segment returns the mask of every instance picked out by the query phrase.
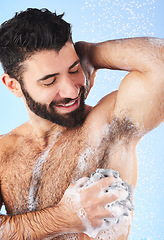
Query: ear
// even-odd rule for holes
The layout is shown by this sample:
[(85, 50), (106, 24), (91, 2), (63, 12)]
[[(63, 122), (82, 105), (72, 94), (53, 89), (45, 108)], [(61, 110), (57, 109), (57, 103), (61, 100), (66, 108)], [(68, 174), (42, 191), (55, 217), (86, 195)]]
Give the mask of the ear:
[(8, 74), (4, 73), (1, 77), (2, 81), (7, 88), (13, 93), (14, 93), (14, 95), (18, 97), (22, 97), (23, 95), (21, 88), (21, 86), (19, 82), (14, 78), (11, 78)]

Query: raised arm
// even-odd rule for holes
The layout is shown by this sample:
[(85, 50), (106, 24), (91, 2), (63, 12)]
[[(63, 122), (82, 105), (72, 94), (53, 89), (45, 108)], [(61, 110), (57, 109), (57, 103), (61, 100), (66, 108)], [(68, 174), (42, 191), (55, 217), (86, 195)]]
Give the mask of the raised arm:
[(89, 62), (94, 69), (106, 68), (120, 70), (133, 71), (146, 72), (151, 70), (154, 65), (158, 66), (161, 61), (164, 62), (164, 39), (151, 38), (147, 37), (141, 38), (131, 38), (115, 40), (111, 40), (99, 43), (95, 43), (77, 42), (75, 45), (78, 54), (83, 58), (88, 58)]
[(145, 37), (146, 38), (137, 38), (114, 40), (95, 44), (80, 42), (75, 45), (77, 52), (84, 63), (83, 59), (88, 59), (88, 64), (92, 66), (92, 72), (96, 71), (97, 69), (104, 68), (129, 71), (130, 72), (123, 80), (120, 85), (117, 96), (114, 112), (114, 116), (120, 118), (130, 118), (135, 123), (142, 133), (146, 132), (154, 128), (162, 122), (164, 118), (164, 39), (149, 38)]

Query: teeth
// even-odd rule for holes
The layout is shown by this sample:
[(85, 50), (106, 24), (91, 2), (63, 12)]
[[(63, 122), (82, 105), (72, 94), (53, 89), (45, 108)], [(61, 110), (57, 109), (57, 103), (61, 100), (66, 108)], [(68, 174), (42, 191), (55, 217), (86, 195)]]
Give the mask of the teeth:
[(75, 102), (76, 101), (65, 104), (59, 106), (68, 107), (74, 104)]

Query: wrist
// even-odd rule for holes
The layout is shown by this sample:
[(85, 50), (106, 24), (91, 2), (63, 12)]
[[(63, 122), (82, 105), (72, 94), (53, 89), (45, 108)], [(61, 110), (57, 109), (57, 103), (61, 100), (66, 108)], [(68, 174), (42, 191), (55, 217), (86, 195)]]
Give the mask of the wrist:
[(59, 228), (61, 229), (61, 233), (80, 233), (84, 231), (85, 229), (78, 215), (71, 207), (64, 202), (66, 201), (62, 201), (57, 205), (57, 209), (54, 210), (59, 212), (60, 221)]

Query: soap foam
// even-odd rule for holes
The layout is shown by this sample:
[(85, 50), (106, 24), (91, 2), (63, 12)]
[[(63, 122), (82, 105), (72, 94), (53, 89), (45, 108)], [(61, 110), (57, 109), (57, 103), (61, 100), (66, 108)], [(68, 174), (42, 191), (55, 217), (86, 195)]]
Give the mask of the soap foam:
[[(107, 218), (103, 219), (102, 225), (96, 229), (92, 227), (90, 222), (89, 222), (87, 218), (86, 219), (82, 221), (84, 225), (86, 228), (85, 234), (86, 234), (90, 237), (91, 237), (95, 238), (100, 231), (110, 228), (115, 225), (123, 221), (124, 217), (127, 217), (134, 208), (132, 203), (131, 198), (133, 194), (133, 190), (132, 186), (129, 186), (126, 182), (122, 181), (120, 177), (119, 178), (119, 173), (110, 169), (97, 169), (95, 173), (92, 174), (88, 181), (84, 184), (83, 188), (87, 188), (96, 182), (105, 177), (113, 177), (117, 179), (118, 180), (106, 189), (101, 191), (99, 195), (100, 197), (104, 194), (112, 195), (113, 194), (119, 197), (117, 201), (113, 201), (113, 202), (106, 205), (105, 208), (111, 213), (113, 217), (111, 218)], [(119, 195), (115, 194), (119, 191)]]
[(47, 148), (41, 155), (38, 159), (34, 168), (33, 173), (32, 179), (29, 190), (28, 199), (28, 211), (36, 211), (37, 209), (38, 202), (37, 199), (37, 194), (39, 186), (39, 184), (38, 184), (42, 176), (42, 171), (44, 164), (45, 163), (47, 162), (49, 153), (52, 147), (55, 143), (59, 136), (60, 137), (62, 133), (60, 130), (57, 135), (54, 138), (52, 142)]
[[(66, 198), (66, 202), (78, 215), (82, 222), (85, 227), (85, 229), (84, 233), (90, 237), (91, 237), (95, 238), (98, 234), (101, 230), (101, 232), (123, 222), (125, 218), (130, 217), (130, 211), (134, 210), (133, 205), (131, 199), (133, 192), (132, 186), (130, 186), (119, 177), (119, 173), (110, 169), (106, 170), (107, 169), (97, 169), (95, 173), (91, 174), (90, 178), (85, 177), (78, 180), (76, 184), (70, 189), (66, 190), (67, 197)], [(92, 227), (91, 223), (87, 217), (87, 213), (86, 212), (83, 208), (81, 203), (81, 199), (80, 192), (88, 188), (92, 185), (94, 184), (104, 177), (113, 177), (117, 179), (116, 182), (111, 185), (107, 188), (100, 191), (99, 197), (103, 196), (104, 194), (111, 195), (115, 194), (118, 198), (117, 201), (114, 201), (106, 205), (105, 208), (112, 214), (112, 218), (103, 218), (101, 226), (96, 228)], [(129, 224), (129, 219), (128, 222)]]

